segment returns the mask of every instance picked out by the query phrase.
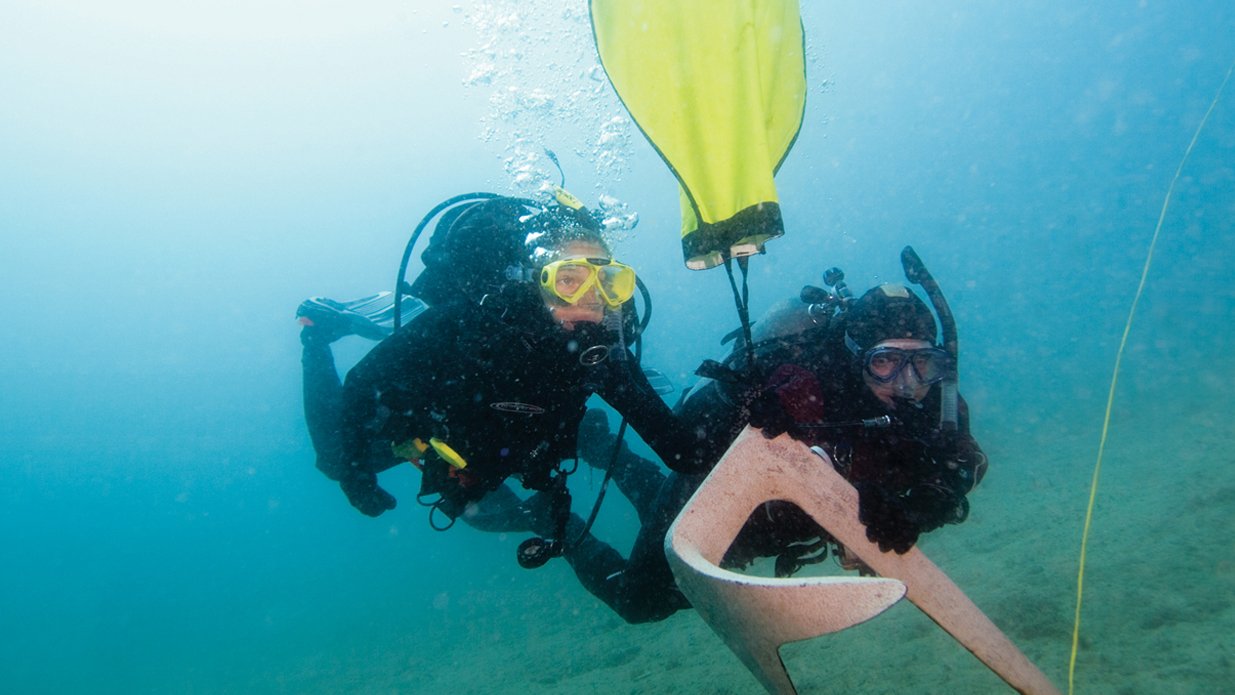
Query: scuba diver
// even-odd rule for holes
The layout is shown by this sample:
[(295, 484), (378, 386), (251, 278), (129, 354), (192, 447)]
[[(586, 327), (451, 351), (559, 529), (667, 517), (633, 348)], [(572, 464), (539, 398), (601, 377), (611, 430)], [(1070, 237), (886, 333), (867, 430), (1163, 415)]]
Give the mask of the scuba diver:
[[(859, 516), (869, 539), (886, 552), (906, 553), (924, 532), (966, 520), (969, 509), (967, 496), (986, 473), (987, 459), (969, 432), (968, 407), (956, 392), (955, 326), (942, 295), (911, 248), (903, 253), (907, 273), (927, 289), (939, 314), (945, 339), (938, 343), (935, 316), (911, 289), (901, 284), (882, 284), (854, 299), (837, 268), (824, 273), (832, 290), (807, 286), (799, 297), (779, 303), (754, 325), (750, 344), (739, 337), (725, 363), (705, 361), (698, 372), (705, 378), (676, 409), (679, 416), (709, 443), (705, 456), (713, 466), (747, 424), (760, 427), (768, 438), (785, 432), (810, 446), (822, 448), (859, 493)], [(664, 476), (657, 465), (624, 449), (607, 473), (637, 508), (642, 526), (628, 562), (611, 570), (623, 576), (624, 597), (605, 602), (627, 608), (619, 615), (631, 622), (666, 614), (662, 601), (677, 594), (664, 551), (665, 535), (706, 474), (675, 473)], [(761, 557), (775, 558), (775, 575), (788, 577), (806, 565), (825, 560), (830, 548), (844, 568), (870, 573), (805, 512), (789, 502), (770, 501), (755, 509), (720, 563), (726, 569), (741, 569)], [(586, 416), (580, 436), (586, 461), (600, 460), (609, 424), (600, 412)]]
[[(531, 531), (543, 537), (527, 540), (519, 548), (519, 564), (532, 568), (563, 554), (586, 586), (601, 592), (593, 555), (610, 549), (591, 538), (587, 523), (571, 511), (566, 478), (577, 467), (576, 434), (590, 395), (597, 394), (622, 415), (669, 466), (687, 473), (705, 470), (694, 433), (685, 429), (649, 383), (628, 343), (640, 329), (631, 300), (639, 284), (633, 269), (613, 259), (595, 218), (577, 199), (558, 188), (556, 202), (547, 204), (490, 194), (470, 194), (445, 201), (426, 216), (408, 243), (395, 292), (347, 303), (311, 298), (298, 309), (302, 333), (306, 418), (321, 472), (339, 484), (352, 506), (375, 517), (397, 506), (395, 498), (378, 484), (378, 473), (408, 460), (422, 472), (418, 501), (429, 508), (430, 525), (443, 531), (460, 518), (478, 529), (496, 531)], [(381, 340), (340, 382), (329, 344), (351, 332)], [(441, 214), (423, 259), (426, 268), (410, 286), (403, 282), (409, 257), (420, 232)], [(524, 501), (504, 482), (511, 477), (534, 493)]]

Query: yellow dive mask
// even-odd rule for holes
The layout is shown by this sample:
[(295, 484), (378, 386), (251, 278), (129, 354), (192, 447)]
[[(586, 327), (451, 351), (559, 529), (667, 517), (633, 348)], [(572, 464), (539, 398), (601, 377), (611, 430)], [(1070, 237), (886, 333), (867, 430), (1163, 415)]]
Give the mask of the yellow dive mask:
[(595, 288), (604, 302), (611, 308), (617, 308), (632, 297), (636, 287), (636, 274), (633, 268), (606, 258), (577, 258), (555, 261), (548, 264), (540, 271), (540, 286), (554, 296), (570, 304), (575, 304), (590, 291)]

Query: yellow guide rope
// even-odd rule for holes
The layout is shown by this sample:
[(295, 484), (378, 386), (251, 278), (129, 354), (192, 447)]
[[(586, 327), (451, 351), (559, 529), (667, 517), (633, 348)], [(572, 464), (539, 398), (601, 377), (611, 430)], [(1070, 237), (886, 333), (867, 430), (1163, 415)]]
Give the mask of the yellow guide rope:
[(1168, 188), (1151, 241), (1140, 279), (1127, 319), (1118, 348), (1110, 383), (1098, 450), (1084, 522), (1080, 551), (1075, 613), (1068, 673), (1068, 694), (1072, 694), (1074, 690), (1074, 677), (1079, 638), (1084, 574), (1087, 547), (1102, 460), (1107, 440), (1114, 396), (1121, 363), (1135, 313), (1145, 287), (1154, 252), (1175, 186), (1190, 155), (1210, 115), (1216, 106), (1235, 66), (1233, 61), (1188, 146)]

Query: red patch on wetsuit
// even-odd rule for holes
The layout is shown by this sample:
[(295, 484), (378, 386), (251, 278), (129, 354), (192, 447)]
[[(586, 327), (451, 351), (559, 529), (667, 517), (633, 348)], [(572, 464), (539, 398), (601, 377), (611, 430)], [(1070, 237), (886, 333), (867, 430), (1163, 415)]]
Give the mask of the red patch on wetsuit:
[(821, 387), (813, 372), (795, 364), (784, 364), (776, 369), (769, 381), (769, 385), (776, 393), (783, 411), (797, 423), (817, 423), (822, 421), (824, 412)]

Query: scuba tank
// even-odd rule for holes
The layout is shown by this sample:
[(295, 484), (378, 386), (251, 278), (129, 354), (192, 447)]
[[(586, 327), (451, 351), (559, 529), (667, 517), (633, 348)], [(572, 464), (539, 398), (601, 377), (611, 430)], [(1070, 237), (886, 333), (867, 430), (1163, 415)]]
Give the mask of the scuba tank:
[(735, 329), (721, 338), (722, 345), (733, 343), (730, 353), (722, 362), (706, 358), (694, 372), (704, 380), (690, 388), (682, 396), (681, 404), (690, 391), (705, 387), (714, 382), (721, 386), (720, 395), (732, 404), (745, 400), (744, 395), (761, 388), (766, 377), (759, 368), (761, 363), (773, 364), (776, 360), (775, 354), (796, 345), (808, 345), (827, 340), (834, 323), (854, 297), (844, 281), (845, 274), (840, 268), (832, 267), (823, 272), (824, 287), (805, 285), (797, 297), (781, 300), (768, 309), (757, 321), (751, 322), (749, 329), (750, 347), (746, 345), (746, 328)]

